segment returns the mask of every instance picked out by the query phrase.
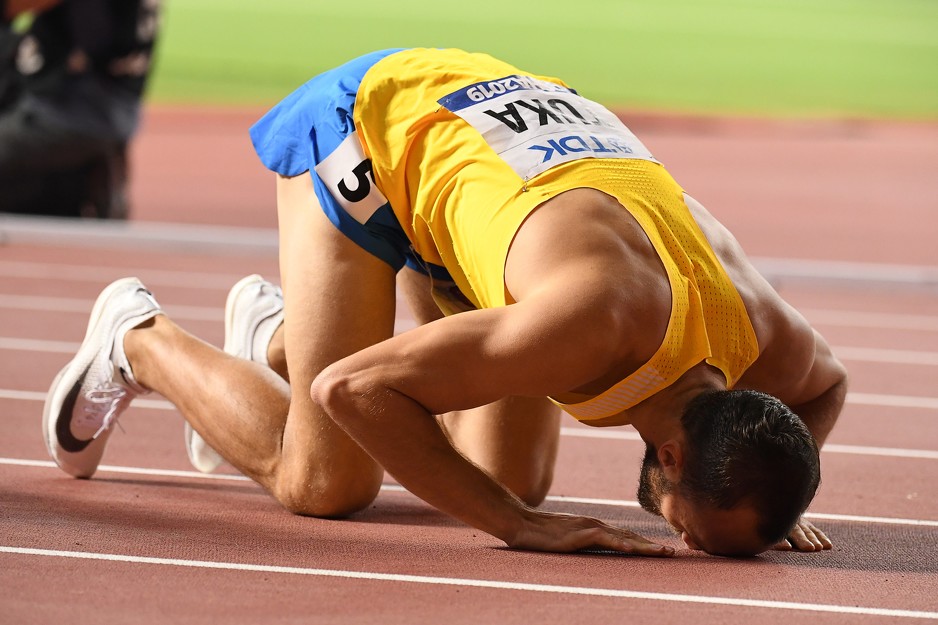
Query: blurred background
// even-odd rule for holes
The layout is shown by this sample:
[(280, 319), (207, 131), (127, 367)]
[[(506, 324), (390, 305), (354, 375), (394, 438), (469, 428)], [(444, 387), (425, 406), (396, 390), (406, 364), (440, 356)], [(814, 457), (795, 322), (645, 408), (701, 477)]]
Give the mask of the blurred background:
[(64, 8), (94, 4), (161, 12), (153, 62), (149, 67), (141, 123), (128, 149), (129, 207), (125, 212), (135, 224), (169, 223), (262, 228), (269, 238), (276, 225), (274, 178), (256, 159), (247, 130), (270, 107), (316, 74), (368, 52), (391, 47), (455, 47), (492, 54), (529, 72), (560, 77), (586, 97), (601, 102), (619, 114), (683, 186), (723, 221), (754, 256), (938, 266), (938, 39), (938, 0), (513, 0), (479, 0), (429, 3), (424, 0), (329, 2), (315, 0), (41, 0)]
[(488, 52), (528, 71), (560, 76), (586, 96), (612, 106), (646, 110), (807, 117), (891, 117), (907, 119), (938, 118), (938, 3), (931, 0), (602, 0), (473, 0), (466, 2), (428, 2), (421, 0), (330, 2), (315, 0), (170, 0), (164, 3), (164, 22), (150, 94), (153, 102), (271, 104), (315, 74), (368, 51), (393, 47), (453, 47)]

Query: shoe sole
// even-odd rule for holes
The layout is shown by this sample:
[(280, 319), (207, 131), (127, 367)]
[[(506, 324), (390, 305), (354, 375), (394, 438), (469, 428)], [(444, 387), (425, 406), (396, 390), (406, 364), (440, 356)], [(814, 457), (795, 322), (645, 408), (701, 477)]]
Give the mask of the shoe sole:
[[(89, 472), (81, 468), (69, 465), (56, 454), (53, 443), (56, 439), (56, 429), (63, 403), (79, 382), (83, 373), (93, 361), (99, 350), (91, 348), (94, 343), (90, 340), (96, 332), (107, 301), (114, 293), (130, 284), (142, 285), (137, 278), (131, 277), (115, 281), (103, 290), (93, 306), (85, 336), (74, 358), (61, 369), (54, 379), (47, 394), (43, 411), (43, 433), (47, 450), (52, 458), (61, 469), (77, 478), (90, 478), (96, 470), (97, 466)], [(94, 442), (103, 445), (111, 432), (105, 431)]]

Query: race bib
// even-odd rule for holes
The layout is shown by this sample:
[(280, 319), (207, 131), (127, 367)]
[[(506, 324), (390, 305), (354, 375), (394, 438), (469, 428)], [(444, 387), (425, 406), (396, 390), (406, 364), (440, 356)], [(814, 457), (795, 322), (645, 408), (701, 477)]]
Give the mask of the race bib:
[(628, 158), (655, 161), (651, 154), (632, 132), (610, 111), (598, 103), (585, 99), (566, 87), (526, 76), (515, 75), (495, 80), (476, 83), (441, 98), (438, 103), (464, 120), (480, 133), (487, 143), (522, 178), (526, 180), (557, 165), (583, 158)]
[(356, 131), (346, 137), (339, 146), (315, 167), (316, 172), (324, 183), (335, 201), (350, 215), (361, 224), (365, 224), (378, 209), (389, 202), (374, 183), (371, 160), (365, 156)]

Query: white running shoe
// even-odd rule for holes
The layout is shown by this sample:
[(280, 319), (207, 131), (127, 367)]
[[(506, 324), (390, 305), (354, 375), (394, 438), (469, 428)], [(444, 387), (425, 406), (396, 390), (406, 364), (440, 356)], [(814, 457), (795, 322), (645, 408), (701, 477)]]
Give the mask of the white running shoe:
[[(283, 322), (283, 296), (280, 288), (256, 274), (244, 278), (232, 287), (227, 298), (225, 313), (225, 338), (224, 351), (229, 354), (269, 366), (267, 355), (269, 345), (275, 332)], [(195, 468), (204, 473), (213, 473), (225, 460), (213, 450), (187, 422), (185, 428), (185, 443), (190, 462)]]
[(94, 304), (85, 337), (76, 355), (56, 376), (46, 397), (43, 414), (43, 431), (47, 448), (51, 456), (64, 471), (78, 478), (90, 478), (97, 468), (114, 424), (135, 397), (150, 392), (136, 382), (122, 346), (126, 332), (162, 312), (154, 297), (137, 278), (125, 278), (114, 282), (104, 289)]

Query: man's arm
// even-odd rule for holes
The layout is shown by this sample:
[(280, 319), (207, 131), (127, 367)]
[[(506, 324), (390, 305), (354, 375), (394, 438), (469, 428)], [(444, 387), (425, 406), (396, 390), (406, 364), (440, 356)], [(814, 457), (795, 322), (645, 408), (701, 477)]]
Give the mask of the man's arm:
[[(813, 435), (820, 450), (836, 423), (845, 401), (847, 385), (847, 371), (833, 354), (828, 344), (816, 330), (808, 329), (813, 340), (813, 358), (807, 374), (798, 384), (778, 394), (804, 422)], [(788, 536), (788, 540), (776, 545), (776, 549), (784, 550), (793, 548), (804, 551), (812, 551), (832, 548), (832, 543), (825, 533), (803, 517)]]
[(643, 555), (671, 555), (673, 550), (650, 542), (633, 533), (590, 518), (541, 512), (529, 507), (461, 455), (451, 445), (432, 415), (483, 405), (511, 394), (537, 396), (575, 387), (597, 377), (605, 366), (602, 345), (610, 339), (600, 318), (585, 319), (590, 293), (579, 297), (567, 287), (555, 297), (544, 296), (503, 308), (467, 312), (435, 321), (350, 356), (327, 368), (315, 381), (310, 393), (334, 420), (411, 492), (443, 511), (504, 541), (510, 547), (559, 552), (596, 548)]
[(819, 448), (821, 448), (836, 423), (845, 401), (847, 385), (847, 376), (846, 369), (833, 354), (829, 346), (820, 334), (813, 330), (815, 350), (814, 360), (804, 384), (797, 395), (787, 401), (788, 405), (805, 423), (816, 439)]

